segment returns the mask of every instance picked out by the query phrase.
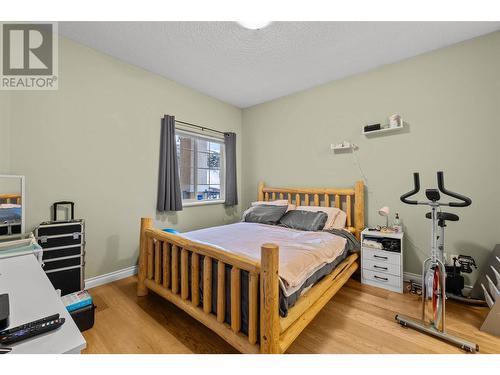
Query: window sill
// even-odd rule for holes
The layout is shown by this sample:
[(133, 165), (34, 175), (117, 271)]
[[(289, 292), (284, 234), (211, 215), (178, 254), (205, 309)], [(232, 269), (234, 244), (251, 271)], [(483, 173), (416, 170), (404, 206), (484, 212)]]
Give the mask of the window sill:
[(182, 203), (183, 207), (189, 207), (198, 206), (209, 205), (224, 204), (225, 202), (225, 200), (206, 200), (204, 201), (200, 201), (184, 202)]

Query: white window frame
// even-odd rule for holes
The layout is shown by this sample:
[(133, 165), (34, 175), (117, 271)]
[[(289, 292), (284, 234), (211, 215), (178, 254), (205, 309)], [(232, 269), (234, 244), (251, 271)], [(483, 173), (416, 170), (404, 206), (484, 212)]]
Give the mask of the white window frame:
[[(217, 204), (223, 204), (225, 201), (225, 148), (224, 139), (204, 134), (203, 133), (176, 127), (176, 135), (182, 136), (182, 135), (196, 139), (200, 139), (212, 142), (220, 143), (221, 147), (220, 166), (220, 199), (204, 199), (200, 200), (196, 199), (182, 199), (183, 208), (184, 207)], [(198, 146), (197, 142), (194, 142), (194, 148), (193, 152), (194, 156), (193, 175), (193, 183), (195, 194), (196, 196), (198, 192)], [(180, 160), (178, 160), (178, 165), (181, 165)]]

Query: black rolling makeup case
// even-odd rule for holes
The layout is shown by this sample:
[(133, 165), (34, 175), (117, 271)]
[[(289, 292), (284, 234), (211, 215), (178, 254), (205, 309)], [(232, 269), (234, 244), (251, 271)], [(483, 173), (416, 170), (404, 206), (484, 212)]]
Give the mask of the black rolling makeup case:
[[(55, 289), (61, 289), (61, 295), (64, 295), (79, 291), (84, 289), (85, 243), (85, 225), (84, 220), (78, 219), (74, 220), (74, 202), (62, 201), (53, 203), (53, 221), (42, 222), (35, 230), (35, 235), (38, 243), (43, 249), (43, 268), (49, 279), (52, 283)], [(66, 205), (71, 207), (70, 219), (66, 220), (57, 220), (57, 207)]]

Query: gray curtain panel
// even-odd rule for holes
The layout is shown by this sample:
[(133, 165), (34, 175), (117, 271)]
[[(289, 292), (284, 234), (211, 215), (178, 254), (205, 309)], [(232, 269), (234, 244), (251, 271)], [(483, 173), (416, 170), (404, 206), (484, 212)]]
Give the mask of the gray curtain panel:
[(182, 211), (182, 198), (181, 194), (179, 172), (177, 156), (175, 133), (175, 116), (165, 115), (161, 122), (160, 156), (159, 165), (158, 191), (157, 200), (157, 209), (159, 212), (172, 211)]
[(225, 147), (225, 159), (226, 165), (225, 170), (226, 174), (225, 193), (225, 206), (233, 206), (238, 204), (237, 189), (236, 157), (236, 133), (229, 133), (224, 133)]

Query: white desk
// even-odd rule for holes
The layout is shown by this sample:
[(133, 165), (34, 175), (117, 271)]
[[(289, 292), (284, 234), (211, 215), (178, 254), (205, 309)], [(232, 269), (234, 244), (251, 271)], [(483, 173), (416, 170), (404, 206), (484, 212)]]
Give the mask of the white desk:
[(9, 346), (13, 349), (11, 353), (26, 354), (40, 354), (44, 353), (53, 354), (70, 353), (77, 354), (86, 348), (86, 342), (48, 279), (33, 254), (28, 254), (4, 259), (0, 259), (0, 294), (8, 292), (10, 303), (10, 316), (9, 327), (13, 327), (58, 313), (67, 320), (59, 329), (16, 343)]

